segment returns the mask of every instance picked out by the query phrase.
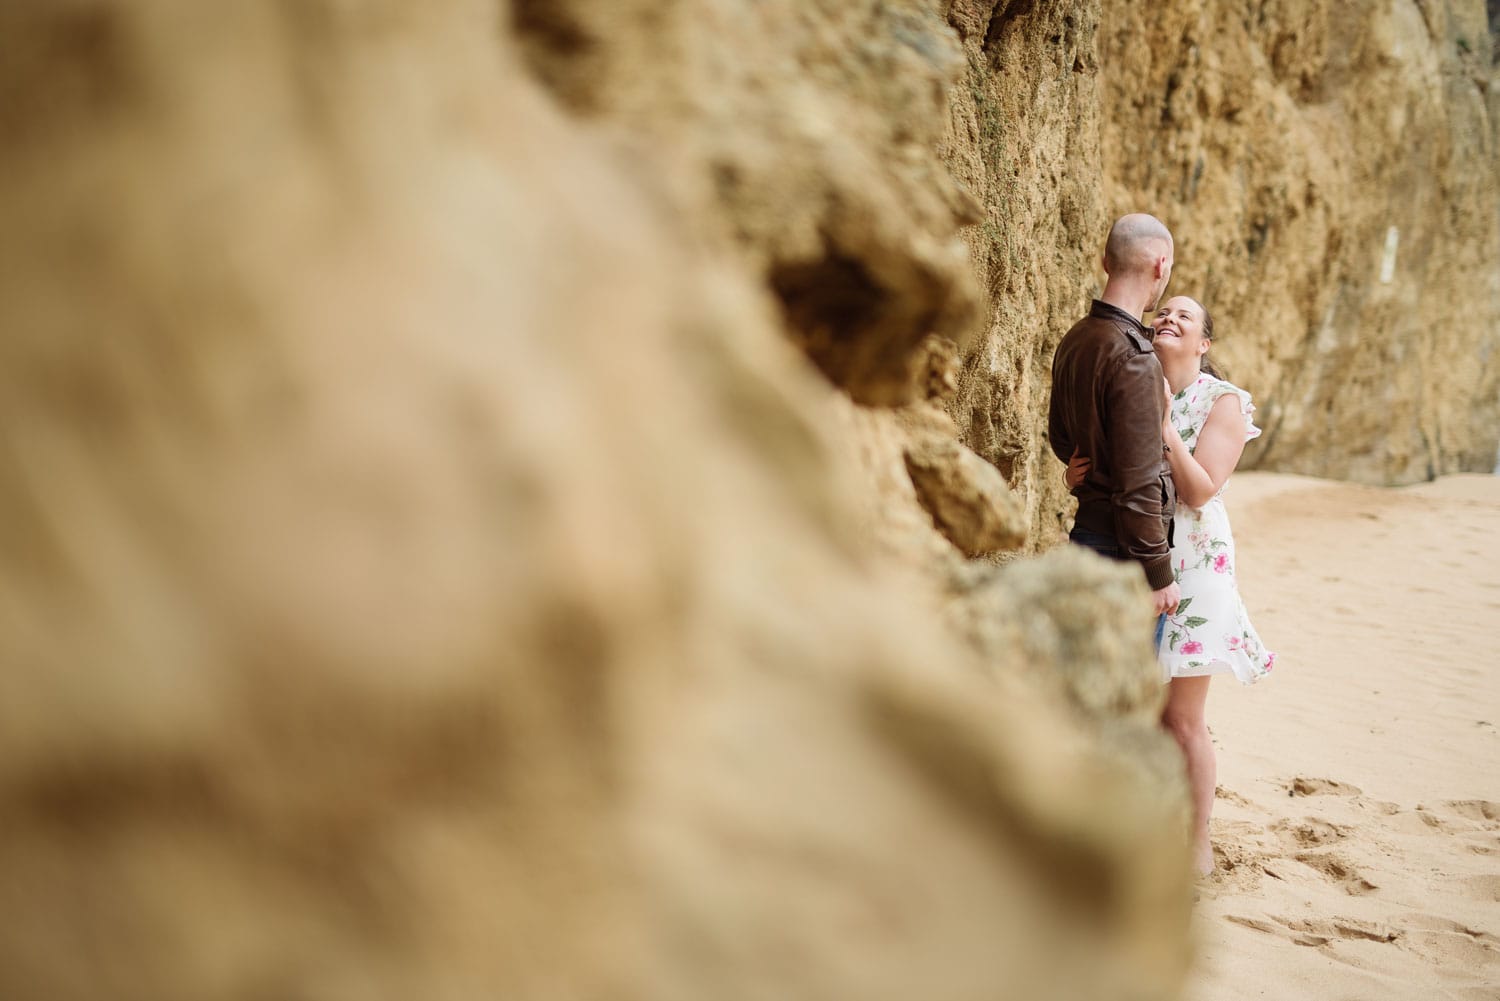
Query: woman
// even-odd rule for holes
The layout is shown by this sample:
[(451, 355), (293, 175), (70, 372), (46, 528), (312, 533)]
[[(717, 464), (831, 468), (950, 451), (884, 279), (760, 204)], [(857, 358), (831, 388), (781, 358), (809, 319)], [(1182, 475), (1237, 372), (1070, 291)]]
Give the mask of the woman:
[[(1162, 722), (1184, 751), (1194, 812), (1193, 847), (1195, 869), (1205, 876), (1215, 868), (1208, 825), (1215, 794), (1216, 763), (1204, 711), (1211, 676), (1228, 672), (1247, 685), (1271, 671), (1276, 655), (1265, 650), (1248, 618), (1235, 583), (1235, 549), (1221, 493), (1247, 442), (1261, 433), (1252, 423), (1250, 394), (1219, 378), (1207, 358), (1214, 324), (1206, 308), (1190, 297), (1176, 296), (1161, 306), (1152, 322), (1155, 349), (1167, 381), (1168, 413), (1163, 429), (1178, 500), (1173, 532), (1172, 561), (1183, 599), (1167, 619), (1157, 654), (1170, 690)], [(1081, 481), (1089, 460), (1076, 457), (1067, 470), (1070, 487)]]

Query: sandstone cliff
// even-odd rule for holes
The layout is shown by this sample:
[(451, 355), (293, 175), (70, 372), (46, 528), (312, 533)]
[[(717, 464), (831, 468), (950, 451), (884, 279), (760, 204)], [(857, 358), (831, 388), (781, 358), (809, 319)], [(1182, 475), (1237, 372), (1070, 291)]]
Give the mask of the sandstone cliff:
[(1323, 3), (1301, 2), (1107, 5), (1100, 37), (1101, 78), (1118, 84), (1104, 90), (1102, 146), (1110, 203), (1153, 205), (1179, 234), (1174, 290), (1200, 295), (1215, 312), (1223, 367), (1260, 397), (1265, 435), (1247, 454), (1247, 465), (1378, 483), (1406, 483), (1456, 471), (1493, 471), (1500, 430), (1500, 160), (1496, 154), (1496, 50), (1484, 3)]
[[(1050, 350), (1092, 295), (1099, 241), (1113, 213), (1149, 201), (1179, 232), (1179, 289), (1201, 283), (1220, 317), (1222, 359), (1266, 405), (1266, 463), (1346, 462), (1349, 475), (1396, 478), (1473, 464), (1494, 453), (1492, 366), (1444, 364), (1448, 352), (1486, 353), (1495, 329), (1494, 105), (1477, 5), (1426, 5), (1417, 36), (1402, 5), (1348, 27), (1328, 4), (1309, 30), (1276, 7), (1167, 3), (1133, 19), (1086, 2), (519, 0), (346, 0), (220, 9), (188, 1), (73, 0), (0, 10), (0, 321), (0, 553), (0, 902), (0, 993), (9, 998), (474, 997), (1171, 998), (1188, 958), (1175, 751), (1155, 729), (1155, 668), (1133, 636), (1143, 587), (1130, 572), (1051, 547), (1070, 515), (1042, 430)], [(1361, 158), (1352, 144), (1390, 140), (1392, 101), (1427, 138)], [(1370, 244), (1399, 229), (1390, 283), (1369, 283)], [(1246, 330), (1274, 282), (1292, 290), (1267, 322)], [(1375, 187), (1409, 178), (1413, 193), (1394, 203)]]
[(1180, 813), (1170, 750), (1154, 729), (1154, 667), (1133, 633), (1141, 588), (1130, 573), (1066, 551), (1002, 574), (962, 557), (917, 499), (917, 488), (974, 552), (1016, 542), (1020, 513), (989, 503), (1006, 489), (999, 472), (959, 446), (938, 398), (953, 384), (941, 338), (963, 338), (980, 302), (957, 231), (972, 206), (934, 153), (964, 60), (947, 22), (923, 7), (596, 4), (562, 5), (327, 3), (216, 8), (181, 2), (8, 6), (0, 16), (0, 100), (9, 147), (0, 167), (0, 553), (0, 994), (8, 999), (403, 998), (1170, 998), (1187, 960)]
[(1400, 484), (1456, 471), (1491, 471), (1500, 437), (1500, 370), (1493, 358), (1500, 335), (1500, 173), (1494, 34), (1482, 3), (1472, 2), (1365, 4), (1190, 2), (1143, 5), (953, 4), (949, 14), (969, 53), (970, 86), (953, 92), (954, 125), (943, 149), (955, 172), (985, 203), (985, 221), (967, 233), (988, 296), (952, 411), (967, 444), (1000, 468), (1028, 496), (1036, 545), (1056, 540), (1071, 516), (1041, 424), (1051, 349), (1099, 286), (1100, 234), (1121, 211), (1149, 210), (1164, 218), (1178, 237), (1172, 291), (1199, 296), (1215, 314), (1219, 366), (1256, 396), (1265, 435), (1247, 451), (1245, 466)]

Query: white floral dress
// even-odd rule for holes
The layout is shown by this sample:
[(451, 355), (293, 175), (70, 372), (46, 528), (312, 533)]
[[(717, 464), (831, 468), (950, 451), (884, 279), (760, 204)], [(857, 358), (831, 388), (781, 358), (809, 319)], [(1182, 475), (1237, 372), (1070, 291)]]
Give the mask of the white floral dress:
[[(1165, 679), (1229, 673), (1248, 685), (1271, 671), (1276, 655), (1265, 649), (1249, 620), (1235, 581), (1235, 548), (1221, 491), (1197, 511), (1179, 502), (1174, 520), (1174, 542), (1171, 552), (1174, 575), (1183, 597), (1175, 612), (1168, 616), (1158, 654)], [(1195, 382), (1172, 397), (1171, 422), (1192, 452), (1197, 438), (1215, 402), (1228, 393), (1239, 397), (1248, 441), (1261, 433), (1252, 421), (1253, 404), (1248, 393), (1220, 379), (1201, 373)]]

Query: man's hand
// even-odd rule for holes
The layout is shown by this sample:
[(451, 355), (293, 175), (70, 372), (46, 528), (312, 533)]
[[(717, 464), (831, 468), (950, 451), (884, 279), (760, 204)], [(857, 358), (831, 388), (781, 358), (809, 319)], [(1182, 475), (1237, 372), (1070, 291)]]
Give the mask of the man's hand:
[(1152, 592), (1152, 597), (1155, 608), (1157, 614), (1169, 614), (1175, 610), (1181, 599), (1180, 586), (1174, 582), (1163, 588)]

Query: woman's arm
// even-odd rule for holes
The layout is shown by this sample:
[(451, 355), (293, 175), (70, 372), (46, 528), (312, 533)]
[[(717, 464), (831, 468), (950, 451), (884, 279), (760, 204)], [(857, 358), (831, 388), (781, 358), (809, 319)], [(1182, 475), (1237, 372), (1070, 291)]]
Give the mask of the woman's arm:
[(1208, 417), (1198, 435), (1196, 448), (1192, 453), (1177, 431), (1168, 427), (1164, 431), (1174, 483), (1179, 501), (1194, 509), (1200, 508), (1216, 495), (1237, 465), (1247, 441), (1243, 414), (1239, 397), (1233, 393), (1225, 393), (1213, 406)]
[(1091, 460), (1087, 457), (1081, 456), (1075, 448), (1064, 472), (1065, 485), (1072, 491), (1081, 485), (1091, 467)]

